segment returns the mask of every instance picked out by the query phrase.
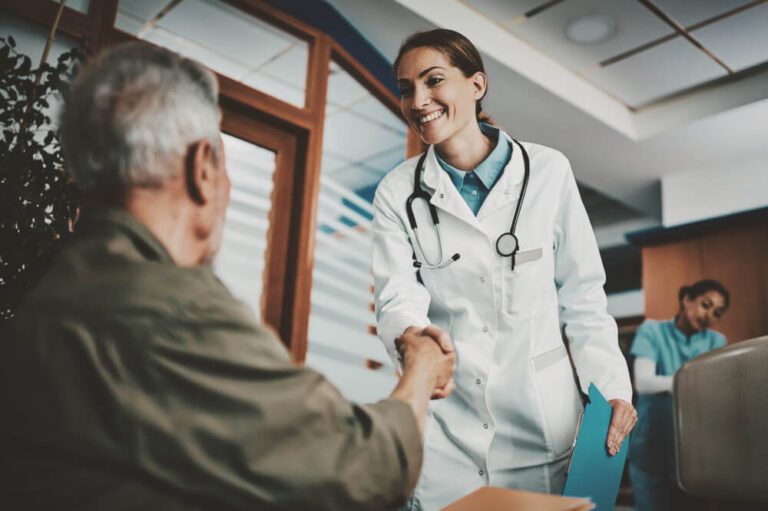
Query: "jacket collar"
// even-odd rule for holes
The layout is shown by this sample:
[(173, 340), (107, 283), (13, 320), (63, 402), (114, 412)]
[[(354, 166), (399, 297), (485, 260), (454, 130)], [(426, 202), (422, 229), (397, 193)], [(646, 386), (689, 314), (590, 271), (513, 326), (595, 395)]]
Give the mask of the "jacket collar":
[(511, 158), (501, 177), (494, 187), (491, 189), (478, 214), (478, 218), (481, 219), (499, 209), (507, 206), (518, 201), (520, 192), (522, 185), (525, 171), (525, 167), (522, 144), (515, 142), (505, 133), (503, 135), (513, 146)]
[(84, 212), (76, 227), (76, 232), (84, 235), (117, 231), (129, 238), (139, 252), (148, 260), (166, 264), (176, 264), (169, 252), (159, 239), (142, 223), (135, 217), (126, 211), (114, 208), (100, 209), (89, 212)]

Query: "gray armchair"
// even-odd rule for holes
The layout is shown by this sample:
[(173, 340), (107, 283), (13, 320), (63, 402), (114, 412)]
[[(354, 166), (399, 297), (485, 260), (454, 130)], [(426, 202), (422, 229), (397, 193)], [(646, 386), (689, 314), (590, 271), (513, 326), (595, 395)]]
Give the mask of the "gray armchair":
[(674, 376), (675, 439), (678, 483), (685, 492), (702, 497), (758, 503), (768, 503), (768, 336), (734, 344), (705, 354), (684, 365)]

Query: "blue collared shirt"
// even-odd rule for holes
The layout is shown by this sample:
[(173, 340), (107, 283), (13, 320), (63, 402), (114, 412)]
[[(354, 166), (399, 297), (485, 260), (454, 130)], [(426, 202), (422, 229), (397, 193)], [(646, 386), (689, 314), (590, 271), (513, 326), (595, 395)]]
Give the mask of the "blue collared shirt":
[(480, 127), (484, 134), (496, 142), (495, 148), (476, 168), (470, 171), (459, 170), (445, 162), (435, 150), (435, 154), (440, 165), (448, 174), (462, 197), (476, 216), (490, 191), (503, 173), (503, 171), (511, 156), (512, 148), (505, 137), (501, 135), (500, 130), (489, 125), (480, 123)]

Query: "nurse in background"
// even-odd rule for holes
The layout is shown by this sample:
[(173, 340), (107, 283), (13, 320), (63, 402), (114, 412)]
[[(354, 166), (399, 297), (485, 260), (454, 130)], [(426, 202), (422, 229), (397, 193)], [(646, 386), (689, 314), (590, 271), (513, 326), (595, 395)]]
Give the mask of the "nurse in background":
[[(618, 346), (616, 323), (606, 312), (605, 276), (598, 248), (568, 161), (561, 152), (541, 145), (513, 140), (507, 133), (488, 123), (480, 105), (489, 85), (480, 54), (471, 42), (455, 31), (441, 29), (415, 34), (404, 42), (394, 65), (404, 119), (428, 147), (425, 153), (404, 162), (383, 178), (375, 195), (372, 251), (378, 333), (393, 360), (398, 361), (397, 338), (408, 331), (456, 352), (455, 391), (448, 399), (432, 402), (425, 429), (424, 464), (410, 509), (439, 509), (484, 485), (560, 494), (582, 403), (561, 334), (564, 328), (583, 389), (593, 382), (613, 405), (612, 423), (604, 448), (614, 455), (636, 420), (627, 364)], [(498, 244), (501, 236), (508, 240), (516, 216), (515, 234), (519, 249), (514, 258)], [(434, 205), (439, 231), (427, 205)], [(407, 208), (408, 198), (423, 197)]]
[(678, 511), (703, 509), (701, 499), (686, 495), (677, 485), (676, 476), (672, 392), (673, 376), (680, 367), (697, 356), (725, 345), (726, 341), (722, 334), (710, 329), (725, 313), (729, 305), (729, 293), (719, 281), (706, 279), (681, 288), (679, 292), (679, 309), (675, 318), (665, 321), (647, 320), (639, 327), (630, 352), (635, 357), (634, 366), (635, 383), (638, 396), (638, 420), (630, 447), (629, 458), (630, 475), (635, 493), (636, 511)]

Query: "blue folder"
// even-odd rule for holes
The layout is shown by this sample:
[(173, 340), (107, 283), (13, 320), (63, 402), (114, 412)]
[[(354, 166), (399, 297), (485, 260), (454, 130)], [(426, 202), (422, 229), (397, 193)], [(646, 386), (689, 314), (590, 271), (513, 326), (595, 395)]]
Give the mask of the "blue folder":
[(629, 438), (625, 439), (618, 453), (612, 457), (607, 453), (606, 442), (611, 416), (612, 408), (594, 384), (589, 385), (589, 402), (586, 407), (582, 418), (567, 474), (563, 495), (574, 497), (589, 497), (596, 506), (596, 511), (613, 511), (621, 480), (629, 445)]

